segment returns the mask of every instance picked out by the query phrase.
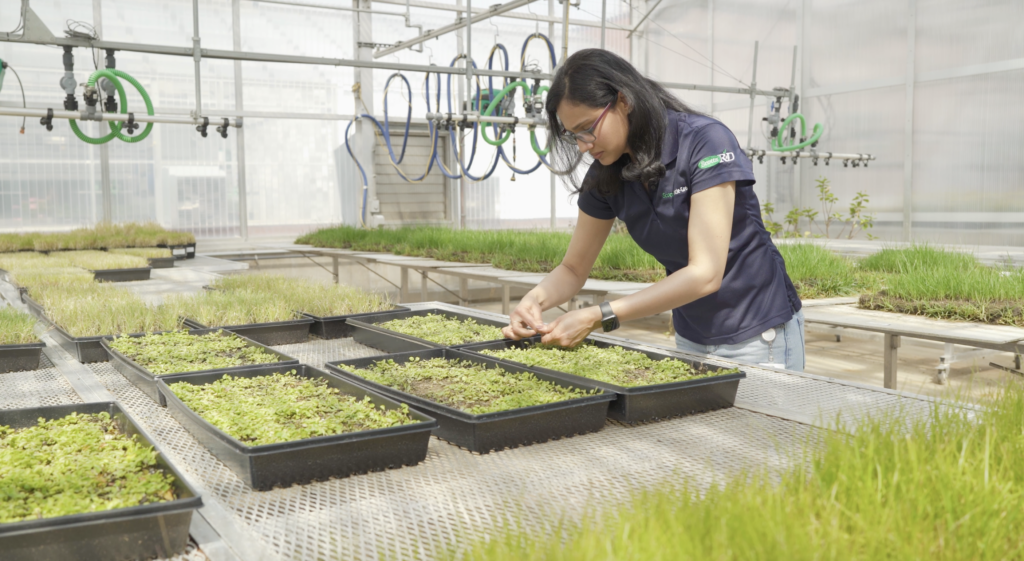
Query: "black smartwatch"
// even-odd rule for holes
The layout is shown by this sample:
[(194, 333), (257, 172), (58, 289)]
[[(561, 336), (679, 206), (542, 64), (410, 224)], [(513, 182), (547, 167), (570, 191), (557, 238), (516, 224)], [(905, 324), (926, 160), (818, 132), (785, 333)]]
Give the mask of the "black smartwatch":
[(602, 315), (601, 323), (604, 332), (609, 332), (617, 329), (621, 326), (619, 320), (613, 311), (610, 303), (606, 301), (601, 303), (599, 307)]

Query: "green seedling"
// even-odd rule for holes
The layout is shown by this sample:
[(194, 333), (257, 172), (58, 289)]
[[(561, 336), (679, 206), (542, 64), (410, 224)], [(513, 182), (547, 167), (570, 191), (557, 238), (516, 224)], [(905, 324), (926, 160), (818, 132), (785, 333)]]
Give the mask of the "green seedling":
[(253, 291), (226, 291), (217, 290), (189, 295), (177, 295), (166, 298), (162, 307), (168, 313), (181, 317), (186, 317), (210, 327), (219, 327), (235, 325), (276, 322), (296, 319), (297, 313), (284, 299)]
[(488, 325), (480, 324), (471, 318), (463, 320), (438, 314), (428, 314), (423, 316), (412, 316), (407, 318), (391, 320), (378, 324), (382, 328), (447, 346), (504, 339), (501, 328)]
[(111, 347), (155, 375), (198, 371), (279, 362), (280, 358), (263, 349), (253, 345), (236, 335), (220, 331), (202, 335), (193, 335), (183, 330), (135, 337), (117, 337), (110, 342)]
[(157, 462), (157, 451), (120, 431), (116, 422), (106, 412), (95, 415), (73, 415), (48, 421), (40, 419), (36, 426), (18, 429), (0, 425), (0, 523), (6, 523), (109, 510), (174, 500), (174, 476), (162, 470)]
[(421, 360), (414, 357), (407, 362), (399, 364), (390, 359), (377, 362), (370, 367), (356, 371), (358, 375), (366, 379), (437, 403), (473, 414), (483, 414), (569, 400), (591, 395), (599, 391), (562, 386), (540, 379), (531, 373), (521, 372), (512, 372), (469, 361), (437, 359)]
[(57, 257), (66, 261), (69, 265), (88, 270), (100, 270), (142, 268), (149, 266), (146, 259), (138, 256), (118, 254), (108, 252), (92, 250), (83, 250), (81, 251), (70, 251), (60, 253)]
[(226, 375), (218, 381), (203, 385), (193, 385), (185, 382), (171, 383), (170, 388), (183, 403), (217, 428), (246, 444), (252, 446), (295, 441), (310, 438), (399, 426), (418, 422), (410, 416), (406, 405), (389, 410), (382, 406), (375, 406), (368, 396), (360, 400), (327, 385), (326, 380), (298, 377), (293, 370), (289, 372), (249, 378)]
[(541, 345), (533, 345), (523, 348), (511, 348), (496, 350), (483, 350), (482, 353), (496, 358), (571, 374), (624, 387), (633, 387), (684, 381), (736, 373), (739, 369), (695, 370), (686, 362), (669, 358), (655, 360), (642, 353), (615, 346), (604, 348), (585, 342), (573, 348)]
[(31, 294), (38, 303), (43, 306), (49, 319), (74, 337), (113, 335), (128, 333), (147, 333), (179, 329), (181, 325), (180, 317), (170, 308), (150, 306), (131, 290), (99, 283), (92, 283), (84, 285), (49, 286), (31, 289)]

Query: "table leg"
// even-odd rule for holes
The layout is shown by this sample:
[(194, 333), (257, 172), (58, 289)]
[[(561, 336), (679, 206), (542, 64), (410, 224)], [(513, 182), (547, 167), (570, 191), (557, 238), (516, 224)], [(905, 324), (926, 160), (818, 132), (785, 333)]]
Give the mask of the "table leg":
[(887, 333), (884, 336), (884, 387), (888, 389), (897, 389), (897, 365), (898, 349), (902, 340), (900, 336)]
[(335, 284), (339, 284), (339, 261), (337, 256), (332, 256), (332, 271), (333, 277)]
[(409, 300), (409, 284), (408, 267), (400, 267), (401, 271), (400, 292), (400, 301), (403, 303), (407, 303)]
[(459, 306), (467, 306), (469, 301), (468, 286), (468, 279), (460, 278), (459, 285)]
[(428, 274), (425, 270), (421, 272), (421, 302), (424, 302), (428, 300)]
[(510, 285), (506, 283), (502, 285), (502, 313), (506, 315), (510, 314)]
[(944, 354), (940, 356), (940, 362), (937, 368), (937, 383), (944, 384), (948, 381), (948, 374), (952, 363), (956, 360), (954, 345), (948, 342), (944, 344)]

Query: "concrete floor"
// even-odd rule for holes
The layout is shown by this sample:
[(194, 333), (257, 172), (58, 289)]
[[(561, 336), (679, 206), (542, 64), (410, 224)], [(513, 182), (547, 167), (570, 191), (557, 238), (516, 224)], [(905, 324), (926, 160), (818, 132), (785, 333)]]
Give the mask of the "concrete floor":
[[(995, 352), (981, 359), (956, 364), (949, 370), (949, 383), (942, 385), (935, 383), (936, 370), (943, 348), (941, 344), (904, 338), (899, 354), (898, 371), (898, 390), (939, 397), (961, 395), (979, 399), (1016, 375), (989, 366), (989, 361), (1013, 367), (1013, 354)], [(883, 359), (881, 335), (859, 332), (847, 332), (838, 343), (834, 335), (809, 330), (806, 336), (806, 372), (838, 379), (878, 386), (883, 386)], [(387, 291), (397, 299), (397, 286), (400, 282), (398, 267), (377, 264), (366, 267), (342, 262), (339, 269), (340, 282), (379, 291)], [(298, 258), (243, 261), (249, 266), (248, 272), (264, 272), (331, 282), (330, 259), (313, 260)], [(667, 314), (625, 324), (616, 334), (623, 337), (649, 343), (672, 346), (675, 342), (669, 331), (668, 316)], [(472, 281), (470, 287), (473, 307), (494, 312), (501, 312), (500, 292), (494, 285)], [(453, 294), (458, 292), (458, 282), (453, 277), (442, 277), (428, 283), (428, 300), (456, 301)], [(234, 243), (201, 244), (200, 252), (239, 249), (245, 246), (236, 239)], [(418, 300), (420, 281), (414, 274), (411, 280), (412, 296)], [(549, 321), (563, 312), (556, 309), (545, 312), (545, 319)], [(513, 307), (522, 294), (513, 292)], [(446, 292), (440, 285), (453, 292)], [(291, 242), (283, 239), (278, 243)]]

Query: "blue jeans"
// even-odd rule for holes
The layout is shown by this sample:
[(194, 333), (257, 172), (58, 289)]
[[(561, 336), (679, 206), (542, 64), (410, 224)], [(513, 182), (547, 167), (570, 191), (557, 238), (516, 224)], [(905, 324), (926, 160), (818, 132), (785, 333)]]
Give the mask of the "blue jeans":
[(701, 355), (710, 355), (725, 359), (758, 364), (776, 363), (785, 365), (787, 370), (803, 371), (805, 364), (804, 317), (802, 311), (798, 311), (787, 323), (774, 327), (775, 339), (770, 343), (760, 334), (748, 340), (733, 344), (713, 345), (705, 345), (694, 343), (676, 334), (676, 345), (680, 351)]

